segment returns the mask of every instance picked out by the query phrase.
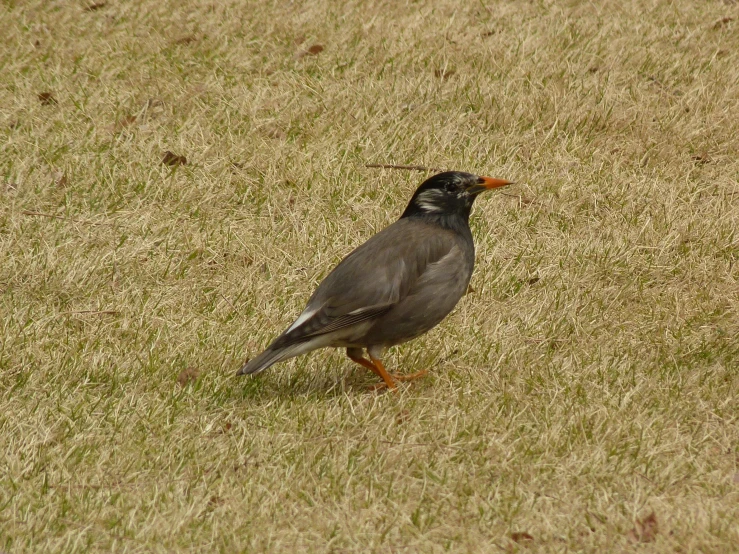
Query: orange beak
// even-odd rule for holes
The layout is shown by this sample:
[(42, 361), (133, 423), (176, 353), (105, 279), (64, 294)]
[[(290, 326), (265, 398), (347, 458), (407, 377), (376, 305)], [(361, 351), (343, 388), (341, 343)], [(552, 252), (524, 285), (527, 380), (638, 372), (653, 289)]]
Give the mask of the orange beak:
[(481, 185), (486, 189), (491, 189), (503, 187), (508, 185), (513, 184), (513, 182), (501, 179), (497, 179), (488, 177), (480, 177), (481, 181), (482, 181)]
[(472, 185), (467, 189), (469, 193), (474, 194), (478, 194), (487, 190), (491, 190), (497, 188), (503, 187), (514, 183), (506, 180), (496, 179), (488, 177), (479, 177), (477, 184)]

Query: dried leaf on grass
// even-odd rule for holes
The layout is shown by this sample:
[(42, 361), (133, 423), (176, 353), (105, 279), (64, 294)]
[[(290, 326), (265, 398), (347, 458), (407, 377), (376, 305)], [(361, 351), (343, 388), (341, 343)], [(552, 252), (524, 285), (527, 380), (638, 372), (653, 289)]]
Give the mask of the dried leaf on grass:
[(177, 155), (170, 151), (165, 151), (162, 161), (162, 164), (174, 167), (174, 166), (185, 165), (187, 164), (187, 160), (185, 156)]
[(628, 534), (628, 538), (633, 542), (637, 542), (646, 543), (654, 541), (658, 532), (658, 522), (655, 513), (651, 512), (649, 515), (635, 522), (635, 526)]
[(511, 534), (511, 538), (514, 542), (519, 543), (524, 543), (529, 542), (534, 540), (534, 537), (530, 534), (526, 532), (515, 532)]
[(60, 188), (65, 188), (68, 183), (68, 179), (66, 173), (63, 171), (56, 171), (53, 175), (53, 179), (56, 186)]
[(713, 29), (717, 30), (725, 26), (734, 20), (734, 17), (730, 17), (728, 16), (720, 19), (716, 21), (713, 25)]
[(91, 12), (96, 11), (106, 6), (107, 2), (102, 1), (104, 2), (97, 2), (89, 5), (84, 8), (84, 11)]
[(43, 92), (38, 94), (37, 96), (42, 105), (53, 105), (58, 104), (53, 92), (49, 91)]
[(137, 121), (137, 117), (134, 115), (129, 115), (121, 118), (117, 120), (111, 129), (114, 132), (119, 132), (125, 129), (133, 124)]
[(197, 41), (197, 37), (193, 35), (187, 35), (175, 40), (173, 44), (182, 45), (186, 45), (191, 43)]
[(510, 536), (510, 541), (507, 546), (506, 551), (512, 553), (517, 552), (521, 549), (515, 545), (520, 545), (523, 547), (527, 547), (533, 543), (534, 537), (530, 534), (526, 532), (513, 532)]
[(224, 504), (225, 500), (221, 497), (216, 495), (212, 495), (208, 501), (207, 506), (207, 510), (212, 510)]
[(182, 371), (181, 371), (177, 378), (177, 382), (180, 386), (184, 387), (198, 379), (200, 375), (200, 370), (194, 367), (189, 367)]
[(320, 44), (314, 44), (307, 49), (299, 52), (296, 55), (297, 58), (300, 58), (308, 56), (314, 56), (320, 54), (324, 50), (324, 46)]
[(703, 152), (697, 155), (692, 156), (691, 159), (698, 165), (703, 165), (708, 163), (712, 160), (711, 159), (707, 151), (703, 151)]

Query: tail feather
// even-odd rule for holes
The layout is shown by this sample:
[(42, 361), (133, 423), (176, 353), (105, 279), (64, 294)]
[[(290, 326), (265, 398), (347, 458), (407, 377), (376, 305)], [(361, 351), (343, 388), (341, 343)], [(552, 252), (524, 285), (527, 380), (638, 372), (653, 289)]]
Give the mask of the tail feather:
[(298, 354), (295, 350), (298, 345), (293, 345), (280, 348), (276, 348), (272, 345), (259, 355), (253, 359), (248, 361), (238, 370), (237, 375), (254, 374), (260, 373), (272, 365), (286, 359), (294, 356)]

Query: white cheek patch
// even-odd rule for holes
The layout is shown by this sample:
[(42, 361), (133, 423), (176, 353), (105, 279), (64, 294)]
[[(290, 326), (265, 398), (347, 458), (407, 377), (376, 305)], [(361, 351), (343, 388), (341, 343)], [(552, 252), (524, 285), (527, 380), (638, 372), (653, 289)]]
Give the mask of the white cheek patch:
[(417, 205), (426, 212), (432, 213), (437, 212), (442, 212), (443, 208), (437, 204), (442, 194), (435, 190), (429, 190), (423, 192), (417, 197), (416, 202)]
[(442, 210), (440, 207), (434, 204), (423, 202), (417, 202), (418, 205), (423, 211), (431, 213), (437, 212), (441, 212)]

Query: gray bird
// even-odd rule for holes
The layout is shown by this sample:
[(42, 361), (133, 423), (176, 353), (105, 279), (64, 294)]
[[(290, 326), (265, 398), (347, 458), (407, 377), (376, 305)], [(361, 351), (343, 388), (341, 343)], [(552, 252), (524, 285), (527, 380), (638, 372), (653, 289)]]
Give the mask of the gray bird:
[[(468, 221), (473, 203), (479, 193), (512, 184), (508, 181), (459, 172), (444, 172), (431, 177), (419, 186), (399, 220), (372, 237), (345, 257), (321, 283), (310, 298), (306, 307), (294, 323), (271, 343), (264, 352), (243, 365), (237, 374), (257, 374), (275, 363), (324, 347), (346, 347), (348, 358), (378, 374), (390, 390), (396, 388), (396, 381), (420, 377), (425, 371), (403, 376), (391, 375), (384, 367), (381, 357), (386, 348), (406, 342), (431, 330), (449, 314), (467, 290), (474, 266), (474, 244)], [(362, 357), (365, 348), (370, 359)]]

